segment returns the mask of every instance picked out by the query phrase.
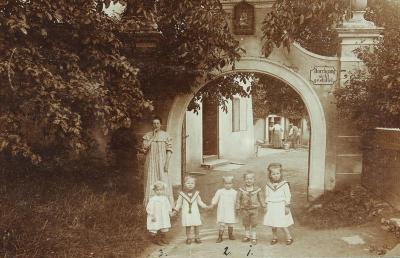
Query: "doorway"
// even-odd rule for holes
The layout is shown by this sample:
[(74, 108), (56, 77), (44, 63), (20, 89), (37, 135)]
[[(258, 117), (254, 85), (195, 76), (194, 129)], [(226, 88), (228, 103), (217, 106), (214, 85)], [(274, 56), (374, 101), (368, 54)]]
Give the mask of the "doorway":
[(209, 157), (213, 157), (218, 158), (219, 150), (218, 151), (219, 136), (218, 129), (219, 131), (218, 122), (219, 112), (218, 104), (211, 101), (205, 98), (202, 103), (202, 113), (203, 117), (202, 121), (203, 143), (202, 142), (203, 148), (203, 160)]

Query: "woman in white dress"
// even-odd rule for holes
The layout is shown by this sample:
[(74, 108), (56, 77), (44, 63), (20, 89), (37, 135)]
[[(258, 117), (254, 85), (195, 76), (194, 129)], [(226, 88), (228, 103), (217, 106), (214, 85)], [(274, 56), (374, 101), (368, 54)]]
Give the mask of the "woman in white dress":
[(278, 241), (277, 234), (277, 228), (281, 228), (285, 232), (286, 236), (286, 244), (289, 245), (293, 243), (293, 239), (288, 228), (290, 226), (294, 224), (294, 222), (290, 210), (290, 206), (291, 196), (289, 184), (287, 181), (283, 180), (282, 169), (282, 165), (279, 163), (271, 163), (268, 167), (268, 175), (270, 182), (268, 182), (265, 188), (265, 199), (267, 206), (267, 211), (264, 218), (264, 225), (272, 227), (273, 238), (271, 241), (271, 245), (275, 245)]
[(153, 186), (153, 190), (155, 194), (149, 200), (146, 206), (147, 218), (147, 229), (152, 237), (153, 242), (160, 245), (164, 244), (168, 244), (168, 241), (166, 239), (166, 232), (168, 232), (171, 227), (170, 218), (173, 214), (172, 212), (172, 208), (168, 199), (164, 194), (165, 189), (165, 185), (162, 181), (157, 181)]
[(209, 208), (201, 199), (199, 192), (195, 190), (195, 178), (187, 176), (184, 181), (184, 191), (180, 192), (176, 205), (174, 209), (174, 215), (181, 209), (182, 226), (186, 227), (186, 234), (187, 238), (186, 243), (191, 244), (192, 243), (191, 230), (192, 226), (194, 229), (194, 242), (198, 244), (202, 242), (199, 236), (199, 228), (202, 224), (201, 218), (199, 210), (199, 206), (203, 208)]
[(210, 208), (218, 205), (217, 210), (217, 222), (219, 225), (219, 234), (218, 238), (216, 242), (219, 243), (223, 241), (223, 235), (226, 225), (228, 228), (228, 235), (230, 240), (234, 240), (233, 231), (233, 224), (236, 223), (235, 208), (236, 199), (237, 195), (237, 191), (232, 188), (233, 184), (233, 176), (223, 177), (224, 188), (218, 189), (212, 199)]
[(164, 182), (166, 186), (165, 193), (173, 207), (174, 201), (172, 189), (172, 185), (169, 178), (169, 164), (172, 153), (172, 140), (168, 133), (162, 130), (161, 129), (161, 120), (158, 116), (153, 119), (153, 131), (146, 133), (143, 139), (143, 148), (146, 155), (146, 159), (144, 168), (145, 186), (144, 205), (146, 205), (149, 199), (154, 193), (151, 188), (156, 181), (160, 181)]

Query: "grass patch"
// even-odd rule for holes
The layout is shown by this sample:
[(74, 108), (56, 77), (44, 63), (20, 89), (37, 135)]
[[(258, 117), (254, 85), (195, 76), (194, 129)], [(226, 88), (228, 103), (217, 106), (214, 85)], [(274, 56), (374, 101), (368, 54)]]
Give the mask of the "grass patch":
[(360, 186), (353, 186), (326, 193), (310, 204), (311, 205), (300, 213), (302, 214), (299, 218), (301, 224), (317, 229), (327, 229), (360, 225), (369, 222), (376, 218), (385, 211), (391, 210), (391, 208), (388, 204), (369, 193), (368, 190)]
[(64, 173), (58, 172), (36, 172), (22, 173), (3, 169), (0, 173), (0, 179), (2, 183), (0, 187), (0, 257), (7, 257), (137, 257), (149, 243), (146, 237), (145, 211), (140, 202), (141, 196), (135, 194), (136, 190), (127, 185), (126, 177), (109, 171), (97, 172)]

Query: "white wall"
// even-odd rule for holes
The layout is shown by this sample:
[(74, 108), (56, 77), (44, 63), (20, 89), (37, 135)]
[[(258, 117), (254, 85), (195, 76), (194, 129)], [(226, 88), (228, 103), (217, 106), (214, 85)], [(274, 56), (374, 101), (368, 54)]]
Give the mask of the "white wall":
[(265, 133), (266, 133), (265, 130), (266, 129), (265, 126), (265, 119), (257, 119), (254, 124), (254, 139), (255, 141), (260, 140), (265, 141), (266, 136)]
[(228, 114), (221, 110), (219, 112), (219, 117), (220, 121), (219, 128), (219, 134), (220, 158), (237, 161), (244, 160), (255, 156), (255, 147), (253, 119), (252, 107), (252, 103), (251, 98), (240, 98), (240, 102), (241, 116), (240, 118), (241, 122), (246, 121), (245, 125), (241, 123), (241, 129), (237, 132), (233, 132), (232, 127), (232, 101), (228, 101), (227, 105), (228, 107)]
[[(192, 170), (201, 166), (202, 160), (203, 145), (202, 140), (203, 140), (202, 135), (202, 112), (203, 111), (199, 110), (198, 115), (191, 111), (186, 111), (186, 133), (187, 137), (186, 140), (186, 161), (187, 167), (186, 165), (187, 170)], [(199, 103), (201, 109), (201, 103)]]

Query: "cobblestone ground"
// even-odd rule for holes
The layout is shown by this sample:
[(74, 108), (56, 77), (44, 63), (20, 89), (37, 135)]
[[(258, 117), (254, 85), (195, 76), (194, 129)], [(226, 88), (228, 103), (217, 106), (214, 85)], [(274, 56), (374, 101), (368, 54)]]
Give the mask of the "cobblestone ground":
[[(209, 204), (213, 195), (218, 188), (222, 187), (221, 176), (226, 175), (231, 175), (235, 177), (235, 187), (239, 187), (242, 183), (242, 176), (244, 172), (249, 170), (255, 172), (258, 186), (264, 186), (266, 181), (265, 167), (271, 162), (281, 162), (284, 167), (284, 177), (290, 182), (292, 193), (292, 212), (296, 223), (291, 228), (295, 243), (289, 246), (285, 245), (283, 232), (279, 232), (280, 242), (272, 247), (269, 243), (271, 239), (270, 229), (262, 225), (262, 216), (259, 217), (260, 222), (258, 228), (258, 244), (254, 246), (240, 241), (244, 233), (243, 226), (239, 223), (233, 228), (237, 240), (227, 240), (225, 234), (223, 243), (214, 243), (217, 237), (216, 210), (202, 212), (203, 224), (200, 235), (204, 243), (187, 245), (185, 243), (186, 238), (184, 228), (180, 226), (180, 217), (175, 222), (173, 228), (169, 234), (171, 243), (165, 247), (153, 246), (141, 257), (168, 257), (172, 258), (207, 257), (213, 258), (222, 257), (242, 258), (249, 257), (356, 257), (375, 256), (367, 251), (370, 244), (383, 245), (390, 235), (379, 228), (379, 225), (371, 223), (362, 226), (328, 230), (315, 230), (304, 227), (297, 222), (296, 217), (300, 215), (302, 208), (307, 205), (307, 178), (308, 154), (307, 150), (285, 151), (274, 151), (264, 156), (249, 160), (241, 167), (231, 171), (208, 171), (206, 175), (198, 176), (197, 187), (204, 201)], [(347, 237), (351, 239), (361, 240), (361, 242), (349, 243), (342, 239)]]

